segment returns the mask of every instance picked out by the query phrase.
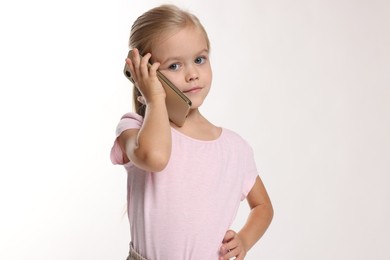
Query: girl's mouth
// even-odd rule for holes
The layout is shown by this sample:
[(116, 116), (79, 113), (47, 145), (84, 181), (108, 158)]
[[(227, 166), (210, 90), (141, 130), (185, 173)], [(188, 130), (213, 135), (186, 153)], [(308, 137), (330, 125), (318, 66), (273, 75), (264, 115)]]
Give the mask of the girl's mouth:
[(200, 91), (202, 89), (199, 87), (195, 87), (184, 91), (183, 93), (195, 93)]

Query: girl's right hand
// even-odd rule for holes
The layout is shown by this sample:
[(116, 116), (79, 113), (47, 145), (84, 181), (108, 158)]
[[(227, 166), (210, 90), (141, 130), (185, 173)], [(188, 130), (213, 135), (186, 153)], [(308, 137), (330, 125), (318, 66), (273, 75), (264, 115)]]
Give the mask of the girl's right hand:
[(164, 89), (161, 83), (158, 79), (156, 71), (161, 64), (157, 62), (150, 66), (148, 66), (149, 61), (151, 57), (151, 53), (148, 53), (143, 57), (140, 56), (138, 49), (134, 48), (133, 51), (133, 59), (126, 58), (126, 62), (129, 68), (136, 87), (139, 89), (145, 101), (146, 105), (151, 102), (153, 102), (161, 99), (165, 100), (166, 94)]
[(141, 58), (137, 49), (134, 49), (132, 59), (125, 59), (136, 87), (139, 89), (147, 106), (140, 129), (128, 129), (121, 133), (118, 139), (119, 144), (123, 152), (126, 156), (125, 161), (130, 161), (139, 168), (149, 172), (159, 172), (163, 170), (169, 162), (171, 151), (171, 132), (170, 123), (166, 107), (165, 100), (166, 95), (165, 91), (157, 77), (157, 70), (160, 65), (159, 63), (155, 63), (148, 68), (148, 63), (152, 54), (146, 54), (145, 57)]

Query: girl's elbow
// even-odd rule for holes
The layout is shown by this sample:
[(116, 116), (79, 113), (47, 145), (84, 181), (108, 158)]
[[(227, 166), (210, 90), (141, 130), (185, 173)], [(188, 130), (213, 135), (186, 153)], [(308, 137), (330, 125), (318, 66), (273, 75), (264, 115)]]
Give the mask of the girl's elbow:
[(258, 214), (259, 219), (264, 219), (269, 223), (271, 223), (274, 216), (274, 211), (273, 207), (271, 203), (263, 203), (254, 208), (257, 211), (255, 212), (259, 212), (259, 216)]
[(163, 171), (166, 167), (168, 163), (169, 160), (167, 158), (161, 157), (156, 157), (158, 156), (154, 157), (153, 157), (147, 160), (147, 164), (150, 168), (150, 171), (153, 172), (159, 172)]
[(269, 223), (271, 223), (274, 216), (274, 209), (271, 203), (266, 204), (264, 205), (265, 207), (266, 216), (267, 216)]
[(270, 222), (271, 222), (274, 216), (274, 209), (271, 203), (269, 206), (268, 212), (269, 210), (269, 216)]
[(146, 170), (152, 172), (160, 172), (164, 170), (168, 164), (170, 156), (170, 154), (165, 152), (157, 151), (150, 151), (148, 152), (143, 154), (139, 156), (141, 166)]

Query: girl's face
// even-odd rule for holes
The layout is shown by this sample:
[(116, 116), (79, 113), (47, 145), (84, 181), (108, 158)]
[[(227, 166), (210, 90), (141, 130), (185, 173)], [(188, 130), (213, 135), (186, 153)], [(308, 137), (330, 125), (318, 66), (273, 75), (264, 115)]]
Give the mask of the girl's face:
[(153, 61), (160, 62), (159, 70), (192, 101), (192, 108), (197, 108), (202, 104), (210, 89), (212, 78), (212, 73), (209, 58), (209, 52), (206, 40), (201, 30), (195, 27), (187, 27), (180, 30), (168, 38), (165, 38), (154, 45), (151, 52)]

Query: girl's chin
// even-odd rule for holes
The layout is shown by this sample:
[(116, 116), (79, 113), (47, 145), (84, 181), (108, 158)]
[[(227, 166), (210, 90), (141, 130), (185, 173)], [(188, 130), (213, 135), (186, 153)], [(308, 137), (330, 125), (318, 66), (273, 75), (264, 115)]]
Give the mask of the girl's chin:
[(191, 104), (191, 109), (196, 109), (200, 107), (203, 103), (204, 99), (200, 100), (194, 99), (192, 100), (191, 98), (192, 106)]

